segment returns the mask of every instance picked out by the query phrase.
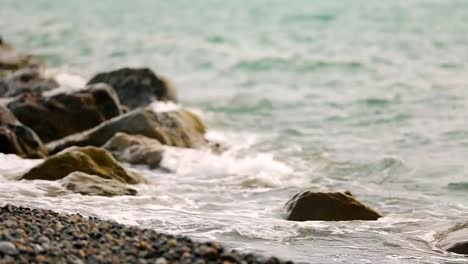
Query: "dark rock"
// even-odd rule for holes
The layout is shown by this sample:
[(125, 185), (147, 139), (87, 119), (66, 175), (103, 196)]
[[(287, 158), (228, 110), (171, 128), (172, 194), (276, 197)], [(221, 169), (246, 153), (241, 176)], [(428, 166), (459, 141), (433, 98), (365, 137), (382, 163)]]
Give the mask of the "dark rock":
[(47, 156), (47, 150), (37, 135), (29, 128), (20, 123), (12, 114), (9, 110), (0, 105), (0, 153), (11, 154), (15, 154), (22, 157), (31, 158), (43, 158)]
[(458, 224), (451, 228), (445, 232), (440, 234), (437, 234), (436, 237), (438, 241), (438, 246), (443, 249), (447, 251), (459, 254), (463, 254), (468, 255), (468, 222), (463, 224)]
[(27, 68), (16, 71), (5, 79), (0, 81), (0, 97), (13, 97), (24, 93), (31, 92), (40, 92), (49, 91), (59, 87), (59, 85), (56, 80), (44, 76), (39, 69), (30, 68)]
[(73, 192), (82, 194), (83, 195), (108, 196), (132, 195), (136, 195), (137, 191), (133, 189), (126, 187), (126, 185), (116, 180), (112, 179), (105, 179), (99, 176), (91, 175), (81, 172), (74, 172), (66, 176), (62, 181), (64, 187)]
[(137, 109), (126, 114), (112, 119), (92, 129), (76, 135), (72, 135), (63, 139), (49, 143), (47, 147), (52, 154), (72, 146), (102, 146), (113, 137), (116, 133), (121, 132), (133, 135), (142, 135), (146, 137), (156, 139), (163, 144), (173, 146), (191, 148), (196, 148), (206, 146), (207, 142), (204, 138), (205, 128), (198, 116), (186, 110), (173, 111), (169, 112), (155, 112), (151, 106)]
[(144, 164), (150, 166), (150, 168), (158, 168), (162, 159), (163, 147), (158, 140), (139, 135), (130, 135), (118, 132), (102, 147), (109, 151), (117, 160), (133, 164)]
[(287, 211), (287, 220), (298, 221), (306, 221), (310, 220), (315, 221), (338, 221), (361, 220), (376, 220), (382, 216), (375, 211), (359, 202), (351, 193), (331, 192), (313, 192), (307, 191), (294, 195), (292, 199), (286, 203)]
[(70, 93), (62, 93), (49, 97), (45, 97), (38, 93), (30, 93), (24, 94), (16, 100), (6, 105), (16, 117), (24, 124), (32, 128), (44, 142), (48, 142), (95, 127), (103, 122), (121, 114), (120, 104), (116, 95), (112, 88), (105, 84), (91, 85), (88, 89)]
[(140, 107), (145, 106), (156, 100), (163, 101), (177, 101), (176, 97), (175, 90), (165, 79), (158, 76), (151, 70), (147, 68), (123, 68), (115, 71), (100, 73), (93, 77), (87, 84), (100, 83), (106, 83), (112, 86), (116, 90), (122, 104), (126, 106), (131, 110)]
[(116, 162), (108, 152), (102, 149), (94, 147), (86, 147), (76, 148), (71, 148), (48, 158), (43, 162), (30, 170), (20, 179), (29, 180), (33, 180), (37, 179), (46, 180), (59, 180), (69, 175), (70, 173), (78, 171), (93, 175), (96, 175), (105, 179), (113, 179), (123, 183), (136, 184), (144, 182), (144, 180), (141, 176), (128, 172)]

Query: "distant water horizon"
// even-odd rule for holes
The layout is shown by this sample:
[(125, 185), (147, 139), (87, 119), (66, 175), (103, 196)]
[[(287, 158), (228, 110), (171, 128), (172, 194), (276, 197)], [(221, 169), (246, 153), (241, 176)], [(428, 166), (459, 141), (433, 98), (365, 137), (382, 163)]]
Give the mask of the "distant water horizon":
[[(50, 0), (23, 1), (3, 0), (0, 6), (0, 33), (4, 40), (21, 50), (42, 56), (53, 71), (70, 75), (64, 82), (83, 83), (97, 73), (125, 67), (148, 67), (175, 83), (181, 104), (199, 114), (208, 127), (208, 137), (223, 142), (228, 150), (221, 155), (194, 150), (167, 150), (162, 163), (172, 173), (164, 173), (143, 167), (133, 167), (158, 184), (136, 186), (139, 196), (109, 198), (84, 196), (73, 194), (60, 197), (47, 196), (47, 190), (54, 187), (54, 183), (40, 182), (19, 183), (10, 180), (38, 162), (0, 154), (0, 203), (11, 203), (84, 214), (203, 240), (216, 239), (232, 248), (252, 251), (308, 263), (466, 263), (466, 257), (445, 253), (436, 247), (434, 235), (468, 219), (468, 81), (468, 1), (456, 0), (371, 1), (367, 0), (328, 1), (324, 0), (194, 1), (181, 0), (165, 1), (139, 0), (132, 1)], [(374, 222), (292, 222), (284, 220), (284, 203), (295, 193), (303, 190), (350, 191), (362, 201), (382, 213), (384, 217)]]

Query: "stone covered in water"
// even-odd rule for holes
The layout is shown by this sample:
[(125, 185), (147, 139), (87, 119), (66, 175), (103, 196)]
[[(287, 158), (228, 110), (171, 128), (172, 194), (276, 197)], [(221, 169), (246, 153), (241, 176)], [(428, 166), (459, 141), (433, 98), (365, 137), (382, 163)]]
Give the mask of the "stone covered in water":
[(19, 120), (33, 129), (41, 138), (45, 142), (59, 139), (69, 135), (93, 128), (103, 122), (121, 114), (120, 104), (114, 90), (107, 85), (103, 84), (89, 86), (87, 89), (71, 93), (62, 93), (48, 97), (45, 97), (38, 93), (30, 93), (24, 94), (16, 100), (8, 104), (8, 107)]
[(141, 176), (128, 172), (116, 162), (110, 154), (103, 149), (95, 147), (73, 147), (48, 158), (43, 162), (30, 170), (20, 179), (29, 180), (34, 180), (38, 179), (43, 180), (59, 180), (69, 175), (69, 174), (77, 171), (101, 177), (105, 179), (112, 179), (122, 183), (135, 184), (144, 182), (144, 180)]
[(26, 68), (17, 71), (0, 81), (0, 97), (12, 97), (20, 95), (25, 93), (32, 92), (39, 92), (49, 91), (58, 88), (59, 86), (58, 82), (55, 79), (44, 76), (42, 72), (38, 69), (32, 68)]
[(139, 135), (130, 135), (123, 133), (117, 133), (102, 147), (109, 151), (117, 160), (130, 163), (131, 164), (145, 164), (153, 168), (159, 167), (164, 149), (162, 145), (158, 140)]
[(168, 81), (158, 76), (151, 70), (147, 68), (123, 68), (118, 70), (98, 74), (91, 79), (87, 84), (100, 83), (106, 83), (112, 86), (116, 90), (122, 104), (126, 106), (130, 109), (146, 106), (154, 101), (177, 101), (175, 91)]
[(438, 246), (443, 249), (447, 251), (459, 254), (463, 254), (468, 255), (468, 223), (463, 224), (459, 224), (450, 229), (442, 234), (438, 234)]
[(99, 176), (89, 174), (78, 171), (70, 174), (61, 180), (64, 187), (73, 192), (85, 195), (111, 196), (128, 195), (136, 195), (137, 191), (131, 188), (129, 188), (121, 182), (113, 179), (106, 179)]
[(286, 203), (287, 211), (287, 220), (298, 221), (338, 221), (361, 220), (376, 220), (382, 216), (378, 213), (360, 202), (349, 192), (344, 193), (340, 192), (316, 192), (306, 191), (295, 195)]

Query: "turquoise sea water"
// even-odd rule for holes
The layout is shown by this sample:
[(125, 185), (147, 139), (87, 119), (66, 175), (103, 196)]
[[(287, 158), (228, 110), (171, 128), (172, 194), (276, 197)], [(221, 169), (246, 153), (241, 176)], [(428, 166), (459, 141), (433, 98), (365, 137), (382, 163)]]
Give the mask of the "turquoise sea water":
[[(467, 263), (468, 259), (438, 250), (432, 235), (468, 218), (468, 0), (438, 0), (386, 1), (354, 0), (334, 1), (320, 0), (154, 1), (150, 0), (112, 1), (71, 0), (67, 1), (39, 0), (32, 1), (2, 0), (0, 4), (0, 35), (19, 48), (45, 57), (52, 68), (81, 75), (87, 79), (96, 73), (124, 66), (147, 66), (170, 78), (177, 87), (181, 103), (199, 112), (210, 128), (210, 134), (225, 141), (232, 151), (221, 157), (189, 152), (175, 153), (167, 158), (167, 165), (176, 170), (176, 174), (163, 176), (147, 171), (157, 179), (158, 185), (142, 188), (143, 196), (126, 200), (104, 200), (79, 197), (51, 198), (20, 192), (19, 196), (3, 193), (0, 200), (49, 207), (57, 206), (66, 211), (77, 211), (169, 232), (187, 234), (199, 239), (217, 239), (235, 248), (267, 253), (299, 261), (317, 263)], [(382, 212), (386, 216), (377, 222), (297, 223), (282, 221), (282, 206), (297, 190), (349, 190), (361, 200)], [(9, 189), (14, 184), (3, 182)]]

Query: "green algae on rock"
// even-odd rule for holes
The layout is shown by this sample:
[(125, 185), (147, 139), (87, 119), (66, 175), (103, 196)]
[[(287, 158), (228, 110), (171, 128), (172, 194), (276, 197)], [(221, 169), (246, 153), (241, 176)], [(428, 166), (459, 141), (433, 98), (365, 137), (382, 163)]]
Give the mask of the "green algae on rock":
[(144, 179), (140, 176), (134, 173), (129, 173), (121, 166), (114, 159), (106, 150), (99, 148), (89, 146), (91, 147), (75, 147), (67, 149), (55, 155), (48, 158), (22, 176), (21, 180), (34, 180), (38, 179), (43, 180), (59, 180), (66, 177), (71, 173), (77, 171), (101, 177), (105, 179), (112, 179), (123, 183), (136, 184), (144, 182)]
[(99, 176), (93, 175), (88, 174), (80, 171), (75, 172), (71, 173), (61, 180), (64, 187), (70, 191), (84, 195), (106, 196), (111, 197), (111, 196), (132, 195), (136, 195), (137, 193), (136, 189), (129, 188), (123, 183), (114, 179), (106, 179)]

